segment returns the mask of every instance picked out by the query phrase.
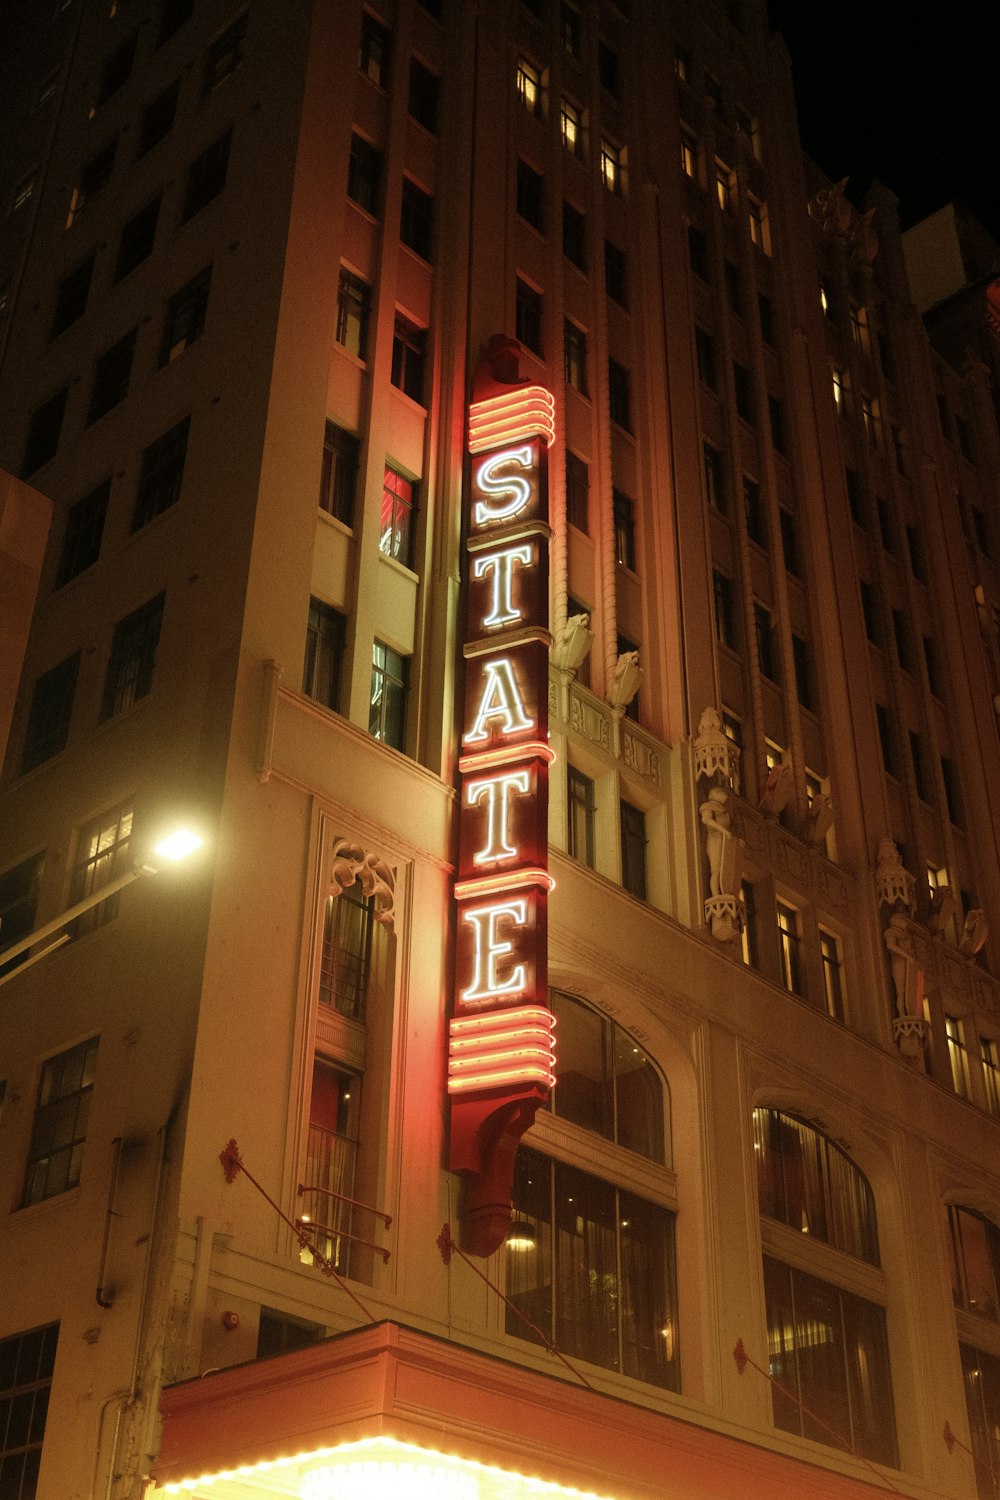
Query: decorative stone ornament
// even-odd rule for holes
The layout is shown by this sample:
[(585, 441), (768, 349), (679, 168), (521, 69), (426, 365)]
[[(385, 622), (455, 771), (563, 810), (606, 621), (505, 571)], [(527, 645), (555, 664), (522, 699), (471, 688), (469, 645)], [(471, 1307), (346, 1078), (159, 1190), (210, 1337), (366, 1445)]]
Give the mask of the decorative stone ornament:
[(924, 1015), (924, 972), (919, 963), (912, 934), (906, 918), (898, 912), (892, 915), (882, 937), (889, 954), (897, 1014), (893, 1019), (893, 1035), (900, 1052), (910, 1063), (923, 1067), (929, 1024)]
[(630, 651), (621, 654), (618, 658), (614, 669), (613, 678), (605, 698), (611, 707), (623, 712), (632, 701), (639, 687), (642, 673), (639, 663), (639, 651)]
[(568, 618), (565, 624), (557, 634), (550, 652), (550, 658), (554, 667), (558, 670), (574, 673), (578, 671), (590, 650), (594, 640), (594, 633), (590, 629), (590, 615), (582, 613)]
[(695, 775), (734, 784), (741, 750), (725, 733), (719, 713), (714, 707), (708, 707), (702, 712), (698, 725), (698, 732), (693, 742), (695, 761)]
[(967, 957), (973, 958), (981, 951), (989, 935), (989, 925), (984, 909), (971, 909), (966, 916), (959, 945), (960, 952)]
[(874, 874), (878, 903), (893, 908), (900, 903), (911, 913), (914, 908), (915, 879), (903, 866), (897, 846), (891, 838), (886, 837), (880, 842)]
[(732, 818), (727, 806), (729, 792), (717, 786), (712, 788), (698, 810), (705, 830), (705, 841), (710, 873), (710, 895), (705, 904), (706, 921), (716, 941), (729, 942), (739, 935), (744, 926), (745, 910), (739, 894), (742, 875), (743, 841), (732, 832)]
[(821, 845), (833, 824), (835, 812), (831, 798), (825, 794), (818, 794), (811, 799), (807, 818), (806, 831), (809, 843), (815, 846)]
[(338, 896), (355, 882), (359, 883), (366, 898), (374, 898), (374, 920), (391, 929), (394, 922), (394, 872), (377, 854), (366, 852), (363, 848), (344, 837), (334, 839), (332, 873), (333, 895)]
[(779, 764), (770, 768), (759, 804), (759, 811), (770, 817), (778, 817), (787, 805), (793, 791), (793, 781), (791, 769), (787, 764)]

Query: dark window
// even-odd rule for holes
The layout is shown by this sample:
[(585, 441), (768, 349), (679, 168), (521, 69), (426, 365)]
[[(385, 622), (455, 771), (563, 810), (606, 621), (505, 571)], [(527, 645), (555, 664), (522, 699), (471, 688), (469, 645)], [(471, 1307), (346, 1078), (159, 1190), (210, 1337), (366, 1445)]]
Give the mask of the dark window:
[(943, 698), (943, 677), (940, 658), (935, 640), (931, 637), (923, 636), (923, 645), (929, 685), (931, 692), (939, 699)]
[(61, 587), (96, 562), (99, 555), (110, 491), (111, 482), (109, 477), (72, 506), (68, 512), (59, 563), (54, 587)]
[(409, 78), (408, 109), (410, 116), (431, 133), (436, 133), (438, 118), (440, 87), (440, 78), (415, 58), (411, 58)]
[(144, 449), (131, 528), (134, 532), (172, 506), (179, 497), (183, 475), (189, 433), (190, 419), (186, 417)]
[(69, 388), (65, 387), (34, 411), (30, 418), (22, 467), (22, 477), (28, 477), (54, 457), (57, 451)]
[(560, 32), (564, 48), (575, 58), (580, 57), (581, 45), (581, 18), (579, 12), (565, 0), (561, 0), (560, 9)]
[(567, 449), (566, 456), (566, 501), (567, 521), (585, 534), (589, 528), (589, 465), (581, 458)]
[(754, 608), (754, 624), (759, 668), (762, 674), (773, 681), (778, 681), (777, 657), (775, 646), (773, 623), (770, 609), (755, 601)]
[(379, 211), (382, 168), (382, 154), (373, 145), (354, 133), (351, 140), (348, 175), (348, 196), (360, 207), (375, 217)]
[(848, 466), (845, 470), (845, 481), (850, 512), (853, 521), (857, 524), (864, 526), (864, 507), (862, 490), (858, 472)]
[(117, 134), (106, 146), (86, 163), (81, 170), (78, 185), (72, 194), (71, 217), (75, 218), (86, 205), (100, 195), (109, 183), (114, 167), (117, 145)]
[(587, 266), (586, 247), (586, 224), (584, 216), (571, 203), (563, 202), (563, 254), (581, 270), (585, 271)]
[(924, 555), (922, 538), (919, 530), (915, 525), (907, 524), (906, 529), (907, 547), (912, 573), (919, 581), (926, 582), (926, 564)]
[(181, 26), (189, 20), (193, 12), (194, 0), (165, 0), (161, 15), (161, 26), (157, 45), (162, 45), (179, 30)]
[(758, 303), (760, 330), (763, 341), (771, 347), (775, 346), (775, 333), (773, 307), (771, 299), (763, 293), (758, 293)]
[(131, 75), (136, 49), (136, 39), (134, 35), (121, 45), (105, 63), (96, 100), (97, 107), (103, 105), (119, 91), (127, 82)]
[(895, 368), (895, 362), (891, 345), (885, 333), (879, 332), (877, 336), (877, 343), (883, 372), (887, 380), (894, 381), (896, 373)]
[[(39, 852), (0, 875), (0, 953), (33, 932), (39, 893), (44, 865), (44, 853)], [(10, 960), (8, 965), (0, 964), (0, 975), (24, 962), (28, 956), (26, 952)]]
[(908, 733), (911, 762), (913, 766), (915, 784), (918, 796), (924, 801), (928, 800), (927, 772), (926, 763), (922, 739), (919, 733), (911, 730)]
[(48, 1060), (43, 1064), (28, 1155), (23, 1206), (39, 1202), (71, 1189), (79, 1183), (98, 1053), (98, 1039), (94, 1038)]
[(876, 646), (882, 646), (881, 617), (873, 586), (868, 580), (860, 579), (860, 591), (866, 634), (869, 641)]
[(417, 403), (423, 404), (424, 371), (426, 348), (426, 331), (417, 327), (401, 316), (397, 316), (394, 328), (391, 369), (391, 383)]
[[(365, 896), (357, 880), (337, 896), (326, 899), (323, 944), (320, 968), (319, 1003), (331, 1006), (351, 1019), (364, 1022), (370, 977), (375, 909), (374, 898)], [(343, 1096), (341, 1092), (338, 1112), (343, 1122)], [(328, 1115), (328, 1125), (334, 1124), (331, 1111)], [(315, 1088), (314, 1084), (314, 1118), (315, 1114)]]
[(325, 426), (324, 444), (319, 501), (320, 508), (349, 527), (353, 526), (357, 481), (360, 459), (360, 440), (328, 420)]
[(706, 69), (704, 73), (704, 87), (706, 95), (716, 110), (721, 112), (722, 106), (722, 87), (719, 79)]
[(539, 355), (543, 353), (542, 336), (543, 302), (541, 294), (519, 277), (516, 281), (515, 314), (515, 334), (518, 341), (528, 349)]
[(727, 259), (724, 265), (724, 271), (727, 302), (731, 312), (742, 316), (743, 308), (742, 284), (738, 265)]
[[(522, 1146), (517, 1153), (513, 1190), (513, 1217), (530, 1227), (532, 1250), (529, 1254), (510, 1245), (507, 1254), (506, 1283), (508, 1302), (507, 1333), (538, 1343), (537, 1328), (565, 1354), (667, 1389), (679, 1387), (673, 1215), (665, 1209), (577, 1168)], [(627, 1316), (619, 1316), (615, 1309), (628, 1309)]]
[(970, 508), (974, 534), (977, 547), (987, 557), (992, 556), (987, 518), (985, 512), (973, 503)]
[(887, 501), (881, 497), (876, 497), (876, 508), (881, 542), (884, 549), (892, 555), (895, 551), (895, 530), (891, 510)]
[(800, 576), (800, 562), (795, 517), (791, 511), (781, 507), (779, 511), (779, 518), (783, 557), (785, 568), (791, 574), (796, 577)]
[(715, 390), (717, 383), (715, 349), (714, 337), (706, 330), (699, 326), (695, 327), (695, 343), (697, 370), (699, 378), (709, 389)]
[(708, 244), (706, 235), (692, 224), (688, 229), (688, 243), (689, 259), (692, 273), (702, 280), (708, 280)]
[(433, 198), (408, 179), (404, 179), (402, 190), (400, 237), (402, 242), (427, 261), (432, 259)]
[(868, 1181), (847, 1154), (819, 1131), (793, 1116), (775, 1110), (758, 1108), (752, 1111), (760, 1213), (873, 1266), (880, 1264), (874, 1199)]
[(940, 759), (941, 774), (944, 786), (947, 808), (950, 821), (957, 827), (964, 827), (964, 816), (961, 789), (956, 768), (953, 761), (943, 755)]
[(261, 1307), (259, 1320), (256, 1358), (260, 1359), (308, 1347), (325, 1337), (325, 1327), (293, 1318), (279, 1311)]
[(151, 255), (155, 239), (161, 199), (156, 198), (125, 223), (121, 232), (113, 280), (121, 281)]
[(797, 696), (800, 706), (810, 711), (815, 709), (811, 653), (808, 641), (796, 634), (792, 634), (792, 647)]
[(192, 162), (188, 170), (182, 211), (181, 222), (185, 223), (203, 209), (223, 191), (226, 180), (232, 132), (229, 130), (214, 142)]
[[(70, 889), (70, 904), (77, 904), (128, 871), (133, 811), (131, 803), (126, 803), (95, 819), (80, 830)], [(115, 891), (80, 915), (72, 924), (72, 935), (78, 938), (117, 917), (120, 901), (120, 891)]]
[(408, 662), (406, 658), (376, 639), (373, 643), (369, 720), (369, 732), (376, 739), (399, 750), (404, 750)]
[(175, 120), (179, 91), (179, 81), (176, 80), (147, 105), (143, 112), (140, 122), (137, 155), (141, 158), (163, 140), (171, 132)]
[(758, 482), (744, 474), (743, 479), (743, 489), (744, 511), (748, 536), (759, 545), (767, 547), (768, 538), (766, 517)]
[(1000, 1471), (1000, 1357), (962, 1342), (960, 1349), (971, 1444), (975, 1467), (978, 1500), (994, 1500), (996, 1493), (996, 1476)]
[(138, 329), (133, 329), (96, 360), (90, 403), (87, 418), (87, 425), (92, 424), (124, 400), (128, 391)]
[(724, 460), (722, 452), (706, 441), (703, 445), (703, 455), (706, 495), (710, 507), (720, 514), (727, 513), (727, 499), (725, 491), (725, 481)]
[(339, 710), (343, 659), (346, 639), (346, 620), (341, 613), (312, 596), (310, 600), (304, 660), (302, 692), (335, 712)]
[(898, 761), (896, 741), (888, 711), (884, 705), (876, 702), (875, 707), (878, 733), (883, 766), (886, 773), (893, 776), (898, 776)]
[(983, 1319), (996, 1323), (1000, 1322), (1000, 1229), (988, 1219), (968, 1208), (953, 1205), (948, 1208), (951, 1250), (953, 1299), (956, 1307)]
[(62, 751), (67, 742), (81, 656), (79, 651), (38, 678), (34, 687), (21, 764), (21, 774), (27, 773)]
[(0, 1481), (9, 1500), (35, 1500), (40, 1462), (59, 1327), (57, 1322), (48, 1326), (0, 1340), (0, 1409), (7, 1419), (0, 1428)]
[(632, 431), (631, 416), (631, 375), (629, 370), (609, 357), (608, 369), (609, 405), (611, 420), (626, 431)]
[(787, 453), (787, 436), (784, 404), (782, 399), (772, 394), (768, 394), (768, 407), (772, 441), (773, 446), (777, 452), (783, 454)]
[(970, 463), (974, 461), (972, 446), (970, 426), (964, 418), (956, 415), (955, 422), (961, 453)]
[(89, 294), (96, 256), (92, 254), (64, 278), (58, 288), (50, 335), (53, 338), (77, 321), (85, 312)]
[(200, 337), (204, 329), (211, 277), (211, 268), (207, 267), (171, 297), (167, 307), (160, 357), (161, 365), (168, 363), (185, 351)]
[(892, 616), (893, 629), (898, 659), (900, 667), (908, 673), (912, 673), (913, 666), (910, 633), (907, 620), (900, 610), (892, 609)]
[(161, 593), (118, 622), (114, 632), (100, 715), (102, 721), (118, 715), (151, 692), (163, 614), (165, 595)]
[(408, 567), (412, 566), (417, 496), (417, 487), (415, 483), (387, 464), (384, 469), (379, 537), (379, 550)]
[(890, 433), (894, 456), (894, 461), (898, 472), (905, 477), (906, 471), (906, 452), (901, 430), (894, 424), (890, 424)]
[(801, 960), (801, 929), (799, 912), (785, 901), (776, 900), (776, 912), (782, 981), (786, 989), (795, 994), (802, 995)]
[(342, 268), (339, 275), (335, 340), (359, 359), (366, 358), (367, 336), (370, 307), (370, 288), (362, 279)]
[(587, 371), (587, 337), (584, 331), (567, 319), (564, 323), (564, 371), (566, 383), (584, 395), (588, 392)]
[(615, 556), (617, 564), (634, 571), (636, 566), (634, 501), (616, 486), (613, 490), (613, 515)]
[(593, 869), (595, 860), (595, 793), (594, 782), (571, 764), (567, 768), (568, 830), (568, 852), (571, 857)]
[(834, 935), (819, 927), (819, 943), (823, 985), (823, 992), (827, 1013), (831, 1018), (842, 1022), (844, 1018), (843, 1003), (843, 968), (839, 939)]
[(598, 72), (601, 85), (612, 97), (617, 98), (620, 94), (620, 61), (618, 53), (601, 40), (598, 45)]
[(518, 215), (540, 232), (544, 232), (544, 206), (543, 177), (520, 158), (517, 164), (516, 193), (516, 205)]
[(737, 649), (732, 579), (716, 569), (713, 573), (713, 591), (716, 637), (719, 642), (733, 650)]
[(359, 68), (372, 82), (381, 87), (387, 87), (390, 56), (390, 35), (387, 29), (372, 16), (366, 12), (362, 14), (362, 24), (359, 55)]
[(675, 49), (675, 71), (678, 78), (681, 82), (690, 84), (693, 71), (693, 60), (689, 51), (678, 43)]
[(620, 817), (622, 872), (622, 885), (628, 893), (640, 900), (646, 900), (646, 845), (645, 816), (641, 810), (622, 799), (620, 803)]
[(243, 60), (248, 24), (248, 13), (244, 11), (209, 47), (206, 55), (202, 91), (203, 96), (210, 94), (238, 70)]
[[(357, 1179), (362, 1077), (317, 1057), (314, 1061), (303, 1191), (303, 1206), (310, 1210), (308, 1229), (313, 1242), (340, 1276), (366, 1277), (360, 1263), (365, 1247), (353, 1240), (352, 1229), (367, 1230), (371, 1215), (354, 1202), (359, 1186)], [(324, 932), (320, 998), (323, 1004), (336, 1003), (336, 1008), (353, 1020), (363, 1018), (364, 993), (371, 965), (372, 901), (359, 895), (357, 883), (338, 897), (328, 899)]]
[(736, 407), (739, 417), (751, 424), (754, 419), (754, 409), (752, 383), (749, 369), (740, 363), (733, 361), (733, 376)]
[(624, 308), (628, 308), (627, 262), (625, 252), (612, 242), (605, 239), (605, 291), (611, 299)]

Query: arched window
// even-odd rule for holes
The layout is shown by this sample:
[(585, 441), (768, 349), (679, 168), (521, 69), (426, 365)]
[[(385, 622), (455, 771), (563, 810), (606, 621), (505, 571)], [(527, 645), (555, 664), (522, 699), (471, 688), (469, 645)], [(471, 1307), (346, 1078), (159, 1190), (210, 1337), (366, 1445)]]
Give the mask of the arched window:
[(513, 1225), (507, 1248), (507, 1333), (538, 1343), (538, 1329), (568, 1355), (671, 1390), (679, 1388), (674, 1239), (675, 1185), (666, 1165), (667, 1090), (658, 1070), (638, 1042), (613, 1021), (571, 996), (553, 991), (550, 1000), (558, 1021), (557, 1079), (550, 1110), (538, 1116), (530, 1145), (519, 1149), (513, 1192)]
[(952, 1279), (972, 1451), (980, 1500), (995, 1500), (1000, 1479), (1000, 1228), (982, 1215), (964, 1206), (951, 1205), (948, 1209), (952, 1266)]
[[(774, 1109), (755, 1109), (753, 1119), (761, 1231), (774, 1426), (826, 1444), (855, 1451), (876, 1462), (898, 1465), (890, 1371), (873, 1196), (868, 1181), (840, 1147), (806, 1122)], [(818, 1255), (813, 1247), (818, 1240), (837, 1253)]]

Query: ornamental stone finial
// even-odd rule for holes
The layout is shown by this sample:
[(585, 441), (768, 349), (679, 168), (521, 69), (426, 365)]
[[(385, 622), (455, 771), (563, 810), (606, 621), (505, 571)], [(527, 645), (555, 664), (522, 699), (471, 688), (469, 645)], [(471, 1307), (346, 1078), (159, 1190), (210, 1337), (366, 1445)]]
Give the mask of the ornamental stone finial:
[(739, 748), (725, 733), (719, 712), (710, 705), (703, 711), (699, 720), (697, 734), (693, 741), (696, 777), (714, 778), (734, 785), (740, 752)]
[(914, 877), (904, 868), (897, 846), (890, 837), (881, 839), (874, 873), (878, 902), (892, 908), (901, 903), (911, 913), (914, 906)]
[(358, 882), (366, 898), (374, 898), (374, 920), (391, 929), (394, 921), (394, 873), (378, 854), (367, 852), (357, 844), (344, 837), (338, 837), (333, 842), (332, 895), (339, 896), (343, 891)]

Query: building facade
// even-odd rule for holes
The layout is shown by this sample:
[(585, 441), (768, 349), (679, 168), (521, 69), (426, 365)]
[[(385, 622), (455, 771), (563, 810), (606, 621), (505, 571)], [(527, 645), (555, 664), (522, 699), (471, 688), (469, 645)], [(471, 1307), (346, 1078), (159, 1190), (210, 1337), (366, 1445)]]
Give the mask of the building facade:
[[(893, 195), (879, 188), (860, 211), (801, 154), (788, 58), (757, 0), (503, 0), (56, 0), (12, 5), (1, 87), (10, 107), (0, 241), (0, 466), (27, 503), (54, 508), (0, 786), (0, 1412), (0, 1497), (496, 1495), (953, 1497), (1000, 1495), (1000, 670), (996, 413), (988, 370), (934, 350), (912, 300)], [(205, 842), (175, 868), (151, 850), (180, 822)]]

